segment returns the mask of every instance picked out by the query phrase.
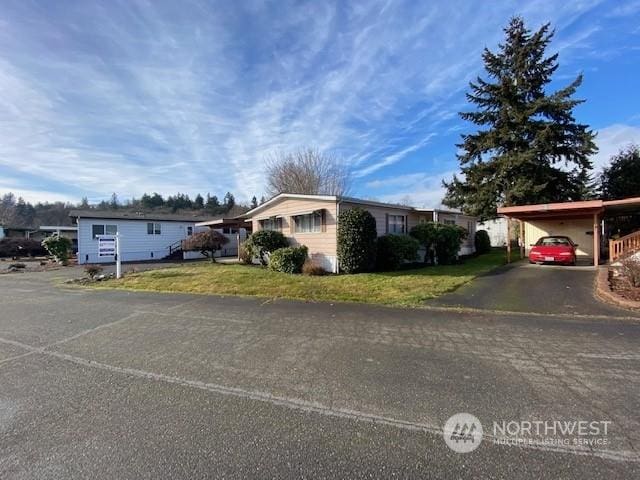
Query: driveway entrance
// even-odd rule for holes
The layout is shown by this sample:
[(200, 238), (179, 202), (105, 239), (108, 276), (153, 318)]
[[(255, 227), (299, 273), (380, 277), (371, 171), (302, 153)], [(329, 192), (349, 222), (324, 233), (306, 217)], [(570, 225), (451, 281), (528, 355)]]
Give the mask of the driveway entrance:
[(486, 310), (509, 311), (533, 313), (589, 315), (638, 316), (638, 314), (602, 303), (593, 296), (596, 269), (583, 266), (569, 267), (554, 265), (535, 265), (519, 262), (495, 270), (477, 278), (469, 284), (451, 293), (428, 302), (430, 306), (460, 307)]

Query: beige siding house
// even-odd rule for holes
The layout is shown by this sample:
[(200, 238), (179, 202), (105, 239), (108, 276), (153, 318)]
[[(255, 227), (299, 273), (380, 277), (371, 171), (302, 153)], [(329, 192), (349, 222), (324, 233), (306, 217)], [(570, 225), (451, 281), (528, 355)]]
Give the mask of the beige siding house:
[(281, 194), (243, 215), (250, 220), (254, 232), (264, 229), (281, 231), (289, 240), (292, 245), (304, 245), (308, 247), (310, 257), (328, 271), (338, 272), (337, 251), (337, 220), (340, 212), (357, 207), (364, 208), (375, 217), (378, 237), (389, 233), (406, 234), (414, 226), (421, 222), (434, 221), (456, 224), (469, 230), (469, 238), (461, 247), (461, 254), (473, 254), (473, 236), (475, 232), (476, 219), (459, 213), (439, 210), (419, 209), (411, 207), (345, 197), (293, 194)]

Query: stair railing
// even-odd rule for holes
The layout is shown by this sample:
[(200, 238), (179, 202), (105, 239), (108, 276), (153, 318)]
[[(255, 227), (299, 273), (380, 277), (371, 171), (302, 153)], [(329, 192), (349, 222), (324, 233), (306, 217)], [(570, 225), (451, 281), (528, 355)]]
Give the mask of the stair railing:
[(640, 251), (640, 230), (617, 239), (609, 239), (609, 259), (611, 263), (627, 255)]

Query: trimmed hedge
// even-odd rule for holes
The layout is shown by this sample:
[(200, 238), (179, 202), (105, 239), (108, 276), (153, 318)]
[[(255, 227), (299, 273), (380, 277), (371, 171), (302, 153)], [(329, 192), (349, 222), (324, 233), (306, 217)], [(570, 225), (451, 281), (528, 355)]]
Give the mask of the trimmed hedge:
[(416, 238), (426, 249), (425, 262), (435, 252), (438, 264), (446, 264), (451, 263), (456, 260), (462, 241), (467, 237), (468, 233), (464, 228), (457, 225), (442, 224), (437, 222), (426, 222), (413, 227), (410, 233), (412, 237)]
[(288, 243), (286, 238), (280, 231), (264, 230), (259, 230), (249, 236), (244, 245), (251, 253), (253, 257), (258, 257), (262, 265), (268, 265), (268, 260), (267, 256), (278, 249), (287, 247)]
[(306, 246), (302, 245), (297, 247), (288, 247), (277, 249), (270, 254), (269, 263), (269, 268), (275, 271), (292, 274), (297, 273), (301, 273), (304, 264), (307, 259), (308, 251)]
[(491, 250), (491, 243), (489, 235), (486, 230), (476, 230), (474, 241), (476, 253), (479, 254), (489, 253)]
[(377, 247), (376, 268), (383, 271), (392, 270), (396, 270), (406, 261), (411, 262), (416, 260), (418, 256), (419, 243), (416, 239), (406, 235), (402, 235), (388, 234), (377, 239)]
[(11, 257), (42, 256), (47, 255), (46, 249), (42, 246), (40, 242), (30, 239), (18, 237), (7, 237), (0, 240), (0, 257)]
[(340, 271), (346, 273), (353, 273), (364, 272), (372, 270), (375, 265), (376, 251), (376, 242), (377, 234), (375, 218), (367, 211), (361, 208), (353, 208), (340, 213), (338, 220), (337, 248), (338, 259)]
[(47, 250), (49, 254), (53, 256), (57, 262), (64, 264), (68, 263), (69, 253), (72, 247), (72, 242), (68, 238), (56, 235), (52, 235), (42, 240), (42, 246)]

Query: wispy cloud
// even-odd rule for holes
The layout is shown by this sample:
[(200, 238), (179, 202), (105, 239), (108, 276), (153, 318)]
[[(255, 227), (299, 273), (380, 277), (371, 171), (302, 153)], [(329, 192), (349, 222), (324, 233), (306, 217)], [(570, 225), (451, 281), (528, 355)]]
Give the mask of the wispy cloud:
[[(398, 177), (414, 170), (420, 161), (430, 177), (453, 169), (456, 137), (463, 124), (455, 114), (464, 107), (464, 91), (469, 81), (481, 72), (481, 52), (484, 46), (495, 47), (502, 35), (502, 28), (510, 16), (521, 12), (534, 27), (550, 19), (558, 29), (558, 45), (568, 57), (608, 29), (600, 22), (584, 23), (584, 15), (598, 8), (601, 2), (500, 2), (487, 6), (466, 2), (276, 2), (142, 1), (116, 0), (109, 2), (77, 2), (56, 11), (45, 2), (3, 2), (0, 35), (0, 170), (16, 180), (0, 183), (0, 191), (10, 189), (68, 198), (106, 199), (114, 190), (124, 198), (152, 191), (164, 193), (233, 192), (242, 199), (263, 193), (263, 159), (272, 152), (308, 146), (329, 150), (343, 158), (356, 172), (355, 193), (367, 195), (367, 184), (382, 176)], [(427, 190), (411, 187), (425, 202), (438, 187), (430, 184)], [(422, 161), (440, 156), (452, 159), (446, 162)], [(635, 2), (617, 4), (632, 9)], [(399, 196), (408, 186), (398, 185)]]

